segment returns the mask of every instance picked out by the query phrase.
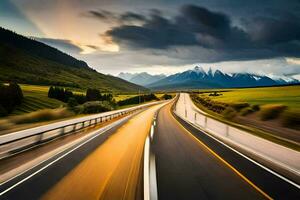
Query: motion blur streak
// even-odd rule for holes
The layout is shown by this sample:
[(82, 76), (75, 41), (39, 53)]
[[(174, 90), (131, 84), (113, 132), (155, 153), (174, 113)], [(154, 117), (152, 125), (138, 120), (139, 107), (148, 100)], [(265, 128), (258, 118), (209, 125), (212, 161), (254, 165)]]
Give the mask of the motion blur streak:
[(146, 137), (149, 132), (154, 113), (161, 107), (161, 105), (157, 105), (139, 114), (131, 119), (97, 149), (93, 152), (59, 182), (48, 192), (43, 197), (43, 199), (118, 199), (132, 199), (141, 198), (143, 195), (136, 190), (140, 187), (139, 177), (141, 173), (141, 169), (144, 142)]

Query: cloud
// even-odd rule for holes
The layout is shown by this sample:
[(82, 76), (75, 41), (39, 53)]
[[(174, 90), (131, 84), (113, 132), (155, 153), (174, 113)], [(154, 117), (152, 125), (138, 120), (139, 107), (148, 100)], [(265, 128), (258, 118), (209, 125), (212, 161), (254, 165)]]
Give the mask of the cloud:
[(58, 39), (48, 38), (42, 38), (34, 37), (35, 40), (39, 41), (48, 45), (54, 47), (63, 51), (66, 51), (73, 54), (78, 54), (84, 50), (80, 47), (74, 44), (73, 44), (71, 40)]
[(288, 64), (299, 65), (300, 65), (300, 58), (285, 58), (285, 59)]
[(195, 50), (195, 46), (198, 52), (192, 52), (200, 62), (212, 62), (234, 60), (248, 60), (279, 57), (300, 57), (300, 20), (295, 16), (277, 16), (280, 18), (260, 17), (244, 20), (241, 26), (233, 25), (230, 17), (223, 13), (211, 11), (203, 7), (192, 5), (183, 5), (178, 14), (170, 18), (166, 18), (159, 12), (153, 12), (148, 16), (136, 15), (143, 23), (139, 25), (120, 24), (107, 31), (105, 34), (113, 39), (112, 40), (123, 48), (142, 49), (167, 50), (162, 54), (169, 55), (169, 51), (180, 48), (191, 49)]
[(125, 12), (123, 13), (118, 15), (118, 14), (105, 10), (101, 9), (103, 10), (91, 10), (86, 13), (83, 14), (83, 16), (87, 17), (91, 17), (102, 21), (103, 22), (111, 23), (119, 25), (130, 24), (137, 22), (142, 22), (146, 21), (146, 17), (142, 15), (132, 12)]
[(146, 21), (146, 17), (142, 15), (132, 12), (126, 12), (122, 14), (121, 14), (119, 18), (120, 21), (123, 22), (130, 21), (128, 22), (133, 21), (139, 21), (143, 22)]

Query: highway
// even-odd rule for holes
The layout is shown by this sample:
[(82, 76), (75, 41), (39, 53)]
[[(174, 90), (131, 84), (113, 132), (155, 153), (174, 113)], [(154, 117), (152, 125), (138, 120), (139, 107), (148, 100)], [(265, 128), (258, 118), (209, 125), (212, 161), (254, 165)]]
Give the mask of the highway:
[(222, 145), (205, 134), (182, 120), (178, 118), (176, 120), (171, 111), (171, 105), (169, 104), (160, 110), (158, 114), (157, 125), (153, 141), (153, 147), (156, 158), (157, 184), (158, 199), (273, 199), (300, 199), (300, 194), (299, 189), (270, 173)]
[[(149, 134), (152, 124), (154, 124), (154, 133), (150, 143), (151, 160), (155, 159), (154, 166), (156, 173), (150, 172), (157, 182), (151, 182), (149, 191), (157, 191), (158, 199), (165, 200), (174, 199), (179, 200), (192, 199), (300, 199), (300, 193), (298, 188), (247, 159), (181, 119), (172, 112), (172, 103), (163, 103), (148, 108), (131, 116), (127, 116), (111, 124), (111, 128), (101, 131), (78, 144), (54, 156), (43, 163), (0, 185), (0, 199), (22, 199), (29, 200), (42, 199), (46, 200), (57, 199), (61, 200), (102, 199), (108, 200), (129, 199), (144, 199), (144, 179), (143, 175), (144, 147), (146, 138)], [(152, 121), (157, 112), (158, 113), (154, 123)]]
[(163, 104), (152, 106), (152, 107), (134, 116), (120, 125), (87, 141), (74, 150), (57, 156), (50, 160), (42, 166), (38, 166), (21, 176), (0, 187), (1, 199), (141, 199), (143, 194), (142, 191), (142, 161), (145, 138), (149, 132), (153, 117), (155, 113)]

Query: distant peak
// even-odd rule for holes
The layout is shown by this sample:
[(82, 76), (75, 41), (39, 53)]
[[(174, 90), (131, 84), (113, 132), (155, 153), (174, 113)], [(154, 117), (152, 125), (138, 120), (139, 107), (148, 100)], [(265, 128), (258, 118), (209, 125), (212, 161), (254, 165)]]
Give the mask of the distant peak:
[(211, 67), (210, 67), (207, 74), (210, 76), (213, 76), (212, 70)]
[(193, 71), (200, 73), (204, 73), (205, 75), (205, 72), (203, 68), (198, 66), (195, 66)]

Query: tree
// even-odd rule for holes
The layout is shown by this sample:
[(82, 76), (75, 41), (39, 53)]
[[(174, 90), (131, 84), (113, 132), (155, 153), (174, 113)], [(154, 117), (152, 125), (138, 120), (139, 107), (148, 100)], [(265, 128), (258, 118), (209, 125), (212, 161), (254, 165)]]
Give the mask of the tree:
[(54, 88), (52, 85), (49, 89), (48, 93), (48, 97), (51, 98), (55, 98), (54, 92)]
[(100, 91), (96, 89), (93, 89), (89, 88), (88, 90), (87, 88), (86, 96), (86, 100), (89, 101), (94, 101), (101, 100), (102, 97)]
[(68, 107), (73, 108), (78, 105), (78, 104), (77, 100), (73, 97), (70, 97), (68, 100), (68, 101), (67, 105), (68, 103)]
[(1, 111), (1, 112), (3, 116), (6, 112), (7, 114), (11, 112), (12, 112), (16, 105), (18, 105), (22, 103), (23, 98), (23, 94), (21, 89), (19, 85), (15, 83), (9, 83), (8, 85), (2, 84), (0, 86), (0, 104), (2, 108)]

